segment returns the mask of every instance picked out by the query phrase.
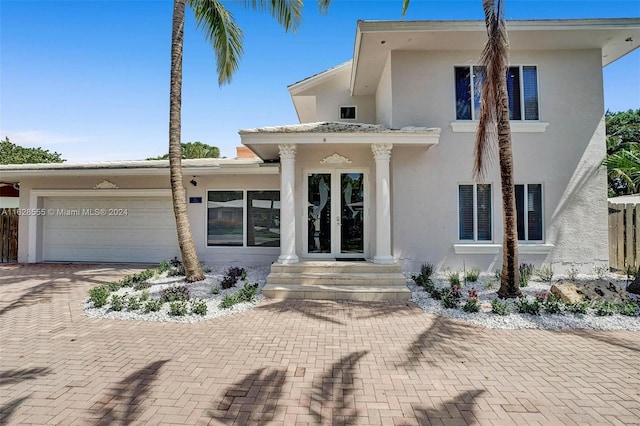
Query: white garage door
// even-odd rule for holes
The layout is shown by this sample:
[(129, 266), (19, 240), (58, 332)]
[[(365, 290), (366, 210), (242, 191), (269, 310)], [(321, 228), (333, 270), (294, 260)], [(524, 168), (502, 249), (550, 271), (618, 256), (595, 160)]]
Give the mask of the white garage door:
[(44, 199), (44, 207), (47, 213), (43, 221), (43, 260), (48, 261), (142, 262), (157, 262), (170, 259), (179, 254), (174, 216), (170, 198), (137, 197), (133, 198), (116, 197), (94, 198), (66, 198), (52, 197)]

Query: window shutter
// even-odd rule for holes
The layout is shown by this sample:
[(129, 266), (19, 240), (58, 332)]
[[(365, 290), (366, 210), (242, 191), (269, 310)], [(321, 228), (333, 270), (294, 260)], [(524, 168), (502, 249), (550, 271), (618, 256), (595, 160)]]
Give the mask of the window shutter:
[(473, 185), (459, 185), (459, 240), (474, 240), (474, 219), (473, 206)]

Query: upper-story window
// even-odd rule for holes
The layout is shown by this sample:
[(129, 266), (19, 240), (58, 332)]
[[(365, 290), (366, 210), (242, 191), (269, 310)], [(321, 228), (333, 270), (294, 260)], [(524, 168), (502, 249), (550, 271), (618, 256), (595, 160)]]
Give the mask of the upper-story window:
[[(512, 66), (508, 68), (506, 77), (509, 102), (510, 120), (539, 120), (538, 102), (537, 66)], [(484, 67), (476, 66), (455, 67), (456, 116), (457, 120), (477, 120), (480, 114), (481, 94), (485, 72)]]
[(356, 118), (356, 107), (354, 106), (341, 106), (340, 109), (340, 119), (353, 120), (357, 119)]

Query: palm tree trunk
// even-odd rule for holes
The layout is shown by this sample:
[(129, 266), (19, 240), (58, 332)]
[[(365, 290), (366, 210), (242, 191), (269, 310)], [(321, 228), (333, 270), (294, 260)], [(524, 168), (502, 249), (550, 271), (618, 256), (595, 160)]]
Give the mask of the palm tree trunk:
[(182, 65), (183, 40), (186, 0), (175, 0), (174, 5), (172, 31), (171, 60), (170, 105), (169, 130), (169, 150), (170, 176), (174, 213), (176, 220), (178, 239), (187, 282), (201, 281), (205, 278), (200, 265), (192, 235), (187, 211), (186, 194), (183, 184), (183, 179), (181, 163), (181, 107)]
[(514, 180), (513, 175), (513, 158), (509, 117), (508, 96), (506, 81), (506, 70), (500, 74), (498, 101), (498, 118), (497, 123), (498, 137), (499, 159), (503, 213), (503, 259), (501, 283), (498, 293), (499, 298), (514, 298), (520, 296), (518, 258), (517, 233)]

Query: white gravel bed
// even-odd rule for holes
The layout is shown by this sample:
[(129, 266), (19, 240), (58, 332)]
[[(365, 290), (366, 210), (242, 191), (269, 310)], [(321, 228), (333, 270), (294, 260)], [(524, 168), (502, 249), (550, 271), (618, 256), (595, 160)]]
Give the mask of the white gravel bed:
[[(219, 284), (225, 274), (227, 267), (214, 267), (210, 272), (206, 273), (206, 280), (194, 283), (186, 283), (183, 277), (173, 277), (163, 276), (150, 280), (152, 286), (146, 289), (149, 293), (150, 299), (159, 299), (161, 291), (168, 287), (185, 285), (189, 288), (192, 299), (203, 299), (207, 305), (207, 311), (206, 315), (189, 314), (182, 316), (172, 316), (169, 312), (169, 304), (165, 302), (160, 311), (145, 313), (142, 309), (135, 311), (129, 311), (125, 308), (121, 311), (111, 311), (108, 306), (100, 308), (94, 308), (92, 303), (86, 300), (84, 304), (84, 310), (87, 317), (127, 320), (192, 323), (242, 312), (252, 309), (263, 298), (261, 291), (266, 283), (266, 278), (271, 267), (244, 267), (247, 272), (246, 281), (239, 281), (236, 286), (226, 290), (222, 290)], [(252, 303), (244, 302), (225, 309), (220, 308), (219, 305), (224, 295), (234, 293), (243, 287), (245, 283), (258, 283), (259, 291), (256, 300)], [(110, 294), (140, 297), (144, 290), (137, 291), (132, 288), (123, 288)], [(218, 295), (211, 292), (214, 286), (220, 288)]]
[[(538, 315), (518, 314), (513, 301), (510, 301), (512, 313), (502, 316), (491, 313), (491, 300), (496, 299), (499, 286), (493, 274), (481, 274), (477, 282), (465, 284), (461, 282), (462, 295), (460, 307), (456, 309), (448, 309), (443, 306), (441, 301), (433, 299), (422, 287), (416, 285), (412, 280), (408, 278), (408, 286), (412, 292), (412, 300), (422, 308), (425, 312), (464, 321), (492, 329), (587, 329), (610, 330), (625, 330), (640, 331), (640, 318), (615, 314), (611, 316), (596, 316), (592, 314), (575, 314), (567, 312), (560, 314), (550, 314), (542, 312)], [(462, 306), (467, 299), (467, 291), (473, 287), (478, 291), (478, 298), (481, 304), (481, 311), (477, 313), (468, 313), (462, 310)], [(533, 299), (536, 293), (550, 291), (551, 284), (547, 282), (539, 282), (533, 276), (527, 287), (521, 288), (522, 293), (527, 295), (529, 299)], [(434, 283), (437, 288), (449, 288), (448, 275), (442, 273), (434, 274)], [(626, 288), (626, 282), (613, 274), (603, 277), (622, 288)], [(579, 275), (576, 281), (585, 281), (596, 277), (584, 275)], [(491, 281), (493, 288), (486, 288)]]

